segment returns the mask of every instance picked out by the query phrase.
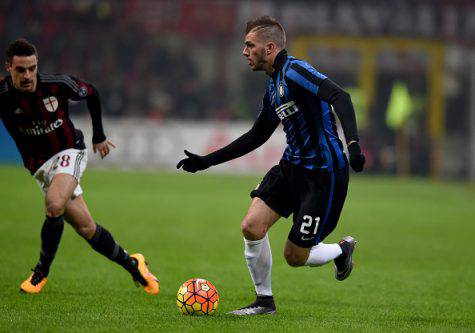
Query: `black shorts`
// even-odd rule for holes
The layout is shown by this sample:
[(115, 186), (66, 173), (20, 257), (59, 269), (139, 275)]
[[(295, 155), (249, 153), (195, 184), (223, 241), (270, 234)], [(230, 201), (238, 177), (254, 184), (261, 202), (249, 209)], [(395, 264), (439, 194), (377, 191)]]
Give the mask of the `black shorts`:
[(270, 169), (256, 189), (251, 192), (251, 198), (258, 197), (277, 213), (287, 218), (293, 213), (293, 226), (287, 238), (299, 247), (309, 248), (324, 240), (336, 227), (346, 197), (348, 186), (348, 167), (330, 172), (306, 169), (281, 159), (279, 164)]

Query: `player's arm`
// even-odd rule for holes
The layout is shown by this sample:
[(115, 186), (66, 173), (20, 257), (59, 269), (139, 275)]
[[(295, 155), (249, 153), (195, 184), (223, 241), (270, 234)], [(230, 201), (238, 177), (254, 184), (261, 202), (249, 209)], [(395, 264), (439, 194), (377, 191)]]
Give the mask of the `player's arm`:
[(95, 87), (91, 84), (75, 78), (70, 77), (76, 82), (77, 86), (73, 86), (70, 90), (70, 98), (74, 100), (79, 100), (86, 99), (88, 109), (91, 117), (93, 133), (92, 141), (93, 143), (93, 149), (94, 153), (99, 152), (102, 158), (103, 158), (110, 153), (110, 147), (116, 148), (114, 144), (106, 138), (103, 127), (102, 118), (102, 110), (99, 93)]
[(350, 156), (350, 164), (354, 170), (358, 172), (362, 171), (364, 165), (365, 159), (361, 152), (356, 122), (355, 112), (351, 100), (350, 95), (328, 78), (312, 68), (305, 68), (298, 64), (293, 64), (287, 72), (286, 77), (296, 89), (301, 89), (308, 95), (324, 101), (332, 105), (341, 123), (345, 135)]
[(349, 94), (334, 82), (326, 77), (321, 83), (318, 90), (317, 97), (332, 105), (341, 123), (346, 139), (348, 145), (359, 141), (358, 133), (354, 108)]
[(278, 126), (279, 121), (274, 119), (268, 119), (264, 113), (261, 113), (256, 120), (252, 128), (247, 132), (226, 146), (216, 151), (204, 156), (200, 156), (189, 152), (185, 150), (186, 158), (181, 160), (177, 165), (178, 170), (181, 166), (184, 170), (192, 173), (209, 168), (210, 166), (217, 165), (242, 156), (258, 148), (268, 140)]
[(326, 78), (321, 83), (318, 90), (317, 97), (332, 105), (341, 123), (342, 127), (347, 143), (348, 150), (350, 157), (350, 164), (355, 171), (358, 172), (362, 171), (365, 162), (365, 158), (361, 151), (359, 144), (359, 140), (356, 120), (354, 108), (349, 94), (330, 79)]

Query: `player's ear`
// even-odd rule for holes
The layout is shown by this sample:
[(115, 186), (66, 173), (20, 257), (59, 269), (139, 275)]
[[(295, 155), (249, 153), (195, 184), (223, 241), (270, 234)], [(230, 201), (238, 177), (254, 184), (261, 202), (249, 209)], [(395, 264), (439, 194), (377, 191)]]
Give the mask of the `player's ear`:
[(10, 72), (11, 68), (11, 65), (9, 61), (6, 61), (5, 64), (6, 71)]
[(273, 53), (276, 47), (276, 45), (272, 42), (271, 42), (266, 45), (266, 55), (269, 55)]
[(265, 50), (266, 48), (266, 54), (267, 56), (271, 54), (271, 43), (269, 43), (267, 44)]

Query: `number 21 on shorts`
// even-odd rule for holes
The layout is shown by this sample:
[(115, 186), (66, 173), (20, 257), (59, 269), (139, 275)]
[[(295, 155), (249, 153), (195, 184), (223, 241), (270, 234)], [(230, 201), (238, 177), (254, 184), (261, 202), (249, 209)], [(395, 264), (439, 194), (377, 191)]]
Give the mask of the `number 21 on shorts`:
[[(315, 235), (317, 233), (318, 227), (320, 221), (320, 217), (315, 217), (315, 219), (311, 218), (313, 217), (309, 215), (304, 215), (303, 218), (304, 222), (301, 225), (300, 232), (307, 235), (311, 233), (309, 232), (312, 231), (312, 227), (313, 221), (315, 221), (315, 225), (313, 228), (313, 232), (311, 232)], [(310, 231), (308, 230), (309, 228), (310, 230)]]

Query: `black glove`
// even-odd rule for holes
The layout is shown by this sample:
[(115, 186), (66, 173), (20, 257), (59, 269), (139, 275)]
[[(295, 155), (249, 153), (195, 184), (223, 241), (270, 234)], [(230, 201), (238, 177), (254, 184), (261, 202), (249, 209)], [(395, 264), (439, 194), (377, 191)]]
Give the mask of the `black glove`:
[(206, 157), (197, 155), (189, 152), (185, 149), (184, 152), (188, 157), (179, 161), (176, 167), (179, 169), (182, 167), (185, 171), (189, 172), (194, 173), (197, 171), (203, 170), (208, 168), (212, 165), (211, 164)]
[(365, 156), (361, 153), (361, 149), (357, 141), (351, 143), (348, 147), (349, 157), (349, 161), (350, 165), (355, 172), (361, 172), (365, 163)]

